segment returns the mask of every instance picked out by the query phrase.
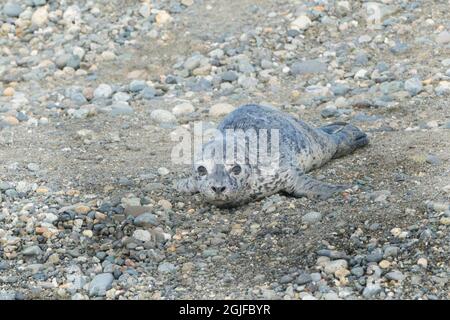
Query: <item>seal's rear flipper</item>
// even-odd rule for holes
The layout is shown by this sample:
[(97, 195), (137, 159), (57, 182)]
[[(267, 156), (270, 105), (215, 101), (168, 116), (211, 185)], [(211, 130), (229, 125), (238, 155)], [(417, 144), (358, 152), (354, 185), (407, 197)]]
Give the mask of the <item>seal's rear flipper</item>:
[(292, 170), (291, 175), (292, 175), (283, 191), (296, 197), (306, 197), (314, 199), (324, 200), (329, 198), (337, 193), (342, 192), (351, 187), (344, 185), (335, 185), (326, 183), (315, 179), (307, 175), (303, 174), (297, 170)]
[(356, 149), (364, 146), (368, 144), (369, 140), (366, 134), (354, 125), (348, 124), (344, 122), (338, 122), (319, 128), (323, 131), (331, 135), (337, 144), (337, 150), (333, 158), (337, 158), (348, 154), (352, 152)]

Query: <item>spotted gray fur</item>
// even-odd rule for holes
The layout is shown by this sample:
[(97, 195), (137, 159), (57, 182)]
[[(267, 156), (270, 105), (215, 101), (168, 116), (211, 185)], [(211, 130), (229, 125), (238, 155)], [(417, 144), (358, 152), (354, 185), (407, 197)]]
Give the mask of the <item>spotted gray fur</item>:
[[(366, 134), (353, 125), (340, 122), (318, 128), (314, 128), (306, 123), (287, 114), (269, 107), (254, 105), (245, 105), (238, 108), (225, 117), (217, 128), (223, 133), (228, 129), (255, 129), (258, 134), (258, 129), (279, 129), (280, 151), (279, 166), (275, 172), (269, 172), (260, 166), (247, 163), (249, 162), (229, 165), (215, 162), (211, 157), (207, 156), (203, 160), (194, 162), (192, 176), (177, 183), (177, 189), (182, 192), (193, 193), (201, 193), (206, 201), (220, 207), (229, 207), (236, 206), (280, 192), (285, 192), (296, 197), (305, 196), (320, 199), (325, 199), (343, 190), (345, 186), (328, 184), (311, 178), (306, 173), (323, 165), (332, 159), (346, 155), (358, 148), (368, 144), (368, 138)], [(237, 175), (233, 171), (234, 165), (239, 165), (241, 170)], [(207, 170), (201, 174), (197, 171), (201, 165)], [(204, 146), (215, 142), (211, 141)]]

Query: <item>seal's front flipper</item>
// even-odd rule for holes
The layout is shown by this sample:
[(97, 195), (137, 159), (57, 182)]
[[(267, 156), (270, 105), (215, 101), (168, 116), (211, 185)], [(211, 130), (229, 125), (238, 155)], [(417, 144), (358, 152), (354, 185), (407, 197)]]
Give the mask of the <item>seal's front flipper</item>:
[(335, 185), (326, 183), (315, 179), (307, 175), (295, 172), (289, 182), (284, 191), (296, 197), (303, 197), (305, 196), (309, 198), (323, 200), (327, 199), (331, 197), (335, 194), (349, 188), (349, 186), (343, 185)]
[(197, 181), (193, 179), (190, 177), (191, 178), (187, 178), (181, 179), (176, 182), (174, 187), (178, 192), (183, 193), (194, 194), (199, 192), (197, 185)]

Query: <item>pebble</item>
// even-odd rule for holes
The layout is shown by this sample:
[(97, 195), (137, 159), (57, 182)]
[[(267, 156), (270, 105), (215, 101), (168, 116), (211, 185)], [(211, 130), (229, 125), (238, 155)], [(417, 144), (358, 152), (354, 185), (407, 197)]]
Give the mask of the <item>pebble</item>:
[(113, 92), (112, 87), (107, 84), (101, 84), (95, 89), (93, 94), (95, 99), (108, 98), (110, 98)]
[(39, 7), (33, 14), (31, 20), (31, 21), (33, 25), (38, 27), (42, 27), (47, 24), (48, 20), (48, 14), (47, 7), (45, 6), (41, 7)]
[(417, 262), (417, 266), (418, 265), (424, 268), (427, 268), (428, 264), (428, 260), (424, 258), (419, 258)]
[(157, 216), (151, 213), (145, 213), (138, 215), (134, 220), (133, 224), (139, 227), (142, 227), (157, 226), (159, 223)]
[(311, 19), (307, 16), (306, 15), (302, 15), (297, 18), (290, 24), (290, 28), (296, 30), (304, 30), (308, 29), (311, 25), (312, 23)]
[(318, 60), (306, 60), (308, 61), (297, 62), (293, 63), (290, 67), (290, 70), (293, 75), (300, 75), (316, 73), (322, 73), (327, 71), (327, 64), (324, 63)]
[(10, 87), (8, 87), (4, 89), (3, 94), (5, 96), (11, 97), (14, 96), (15, 92), (14, 88)]
[(404, 279), (404, 275), (400, 271), (394, 270), (395, 271), (388, 272), (385, 276), (388, 280), (401, 281)]
[(302, 222), (306, 224), (312, 224), (320, 222), (322, 219), (322, 214), (318, 212), (309, 212), (302, 217)]
[(232, 112), (236, 108), (232, 105), (227, 103), (219, 103), (212, 106), (211, 107), (209, 111), (209, 115), (212, 117), (220, 117), (228, 114)]
[(110, 114), (113, 116), (125, 115), (132, 114), (134, 111), (132, 107), (126, 102), (122, 101), (118, 101), (111, 105), (111, 109)]
[(450, 32), (446, 30), (445, 30), (441, 32), (436, 36), (436, 42), (440, 44), (446, 44), (450, 42)]
[(406, 80), (404, 84), (404, 86), (405, 90), (409, 92), (412, 96), (414, 96), (418, 94), (423, 90), (423, 86), (421, 82), (418, 78), (411, 78), (407, 80)]
[(337, 260), (331, 261), (326, 264), (324, 269), (325, 273), (329, 274), (333, 274), (338, 270), (344, 268), (342, 269), (346, 269), (348, 265), (347, 261), (343, 259), (339, 259)]
[(6, 16), (11, 17), (19, 17), (23, 10), (19, 3), (10, 1), (7, 1), (3, 8), (3, 12)]
[(113, 281), (114, 281), (114, 276), (110, 273), (103, 273), (96, 275), (89, 284), (89, 289), (88, 287), (89, 295), (90, 296), (99, 296), (97, 297), (105, 296), (107, 290), (111, 289)]
[(146, 230), (138, 229), (139, 230), (135, 230), (133, 234), (133, 238), (137, 239), (138, 240), (143, 242), (147, 242), (151, 240), (151, 236), (150, 232)]
[(165, 273), (171, 273), (175, 271), (176, 271), (176, 267), (172, 263), (166, 262), (162, 262), (164, 263), (159, 264), (158, 269), (159, 272), (164, 274)]
[(187, 102), (176, 105), (172, 110), (172, 112), (175, 116), (179, 116), (189, 114), (194, 112), (195, 110), (194, 106), (190, 103)]
[(155, 109), (157, 110), (153, 110), (150, 114), (151, 119), (156, 122), (161, 124), (164, 123), (176, 123), (176, 118), (171, 112), (161, 109)]
[(22, 252), (22, 254), (25, 256), (38, 256), (42, 254), (43, 252), (39, 246), (35, 245), (25, 248)]

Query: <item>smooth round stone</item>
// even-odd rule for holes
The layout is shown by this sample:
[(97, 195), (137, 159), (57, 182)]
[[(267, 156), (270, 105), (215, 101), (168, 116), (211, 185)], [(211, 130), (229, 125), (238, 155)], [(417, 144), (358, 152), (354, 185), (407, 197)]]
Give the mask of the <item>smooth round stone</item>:
[(67, 67), (70, 67), (76, 70), (77, 69), (79, 69), (81, 61), (80, 57), (78, 55), (72, 54), (74, 55), (69, 55), (71, 56), (67, 59), (66, 64)]
[(319, 212), (310, 212), (306, 214), (302, 217), (302, 222), (307, 224), (311, 224), (320, 222), (322, 218), (322, 214)]
[(159, 223), (157, 216), (151, 213), (143, 213), (135, 218), (133, 224), (139, 227), (157, 226)]
[(19, 3), (15, 2), (8, 2), (4, 5), (3, 10), (3, 12), (6, 16), (11, 17), (18, 17), (22, 12), (23, 11)]
[(297, 30), (304, 30), (308, 29), (311, 25), (312, 23), (311, 19), (307, 16), (306, 15), (302, 15), (295, 19), (290, 25), (290, 29)]
[(46, 4), (47, 0), (32, 0), (33, 5), (36, 6), (42, 6)]
[(401, 281), (406, 277), (399, 271), (395, 270), (386, 274), (385, 276), (388, 280)]
[(146, 230), (138, 229), (133, 232), (133, 238), (137, 239), (138, 240), (143, 242), (147, 242), (151, 240), (151, 236), (150, 232)]
[(160, 264), (159, 263), (158, 270), (161, 273), (171, 273), (176, 271), (176, 267), (171, 263), (167, 262), (164, 262)]
[(421, 82), (418, 78), (411, 78), (407, 80), (406, 80), (404, 84), (404, 86), (405, 90), (409, 92), (413, 96), (418, 94), (419, 93), (423, 90), (423, 86)]
[(142, 97), (143, 98), (147, 100), (153, 99), (156, 95), (157, 94), (156, 90), (152, 87), (146, 86), (140, 93)]
[(322, 62), (318, 60), (306, 60), (308, 61), (297, 62), (293, 63), (290, 68), (292, 74), (294, 75), (298, 75), (314, 73), (322, 73), (327, 71), (327, 64)]
[(445, 44), (450, 42), (450, 32), (446, 31), (443, 31), (436, 36), (436, 42), (440, 44)]
[(113, 92), (112, 87), (106, 84), (100, 84), (94, 91), (94, 98), (99, 99), (104, 98), (110, 98)]
[(41, 254), (42, 254), (43, 251), (41, 250), (39, 246), (35, 245), (28, 247), (23, 250), (22, 253), (25, 256), (37, 256)]
[(48, 14), (47, 7), (39, 7), (33, 14), (31, 18), (32, 25), (39, 27), (42, 27), (47, 24), (48, 20)]
[(143, 90), (147, 85), (145, 81), (143, 80), (134, 80), (130, 83), (129, 88), (129, 90), (132, 92), (138, 92)]
[(103, 273), (95, 276), (92, 280), (89, 285), (88, 291), (90, 296), (105, 296), (107, 290), (111, 289), (114, 278), (112, 274), (110, 273)]
[(176, 117), (170, 112), (165, 110), (159, 109), (155, 110), (153, 110), (150, 114), (151, 119), (159, 123), (175, 123), (176, 121)]
[(111, 109), (110, 114), (113, 116), (123, 115), (132, 114), (134, 111), (132, 107), (126, 102), (120, 101), (118, 101), (111, 105)]
[(213, 117), (217, 117), (226, 115), (230, 113), (235, 110), (235, 107), (233, 105), (226, 103), (219, 103), (212, 106), (209, 111), (209, 115)]
[(232, 82), (238, 79), (238, 76), (236, 72), (232, 71), (227, 71), (223, 73), (222, 73), (221, 77), (222, 81)]
[(70, 55), (68, 54), (61, 54), (55, 58), (55, 62), (56, 66), (60, 69), (62, 69), (67, 65), (67, 61), (70, 59)]
[(125, 102), (129, 101), (131, 98), (132, 97), (128, 94), (124, 92), (118, 92), (114, 94), (112, 98), (113, 101), (118, 102), (118, 101)]
[(15, 89), (11, 87), (8, 87), (4, 89), (3, 94), (5, 96), (14, 96), (15, 92)]
[(176, 116), (178, 116), (188, 114), (194, 112), (195, 110), (194, 106), (190, 103), (189, 102), (185, 102), (177, 105), (172, 109), (172, 113)]

